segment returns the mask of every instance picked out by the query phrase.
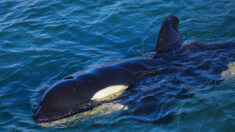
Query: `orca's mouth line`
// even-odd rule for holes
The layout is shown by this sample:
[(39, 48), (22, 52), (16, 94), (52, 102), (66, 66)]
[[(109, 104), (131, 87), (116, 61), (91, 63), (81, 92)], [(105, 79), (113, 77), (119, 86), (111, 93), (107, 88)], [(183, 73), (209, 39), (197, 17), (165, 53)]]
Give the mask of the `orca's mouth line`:
[[(69, 117), (70, 116), (74, 116), (72, 115), (78, 114), (83, 112), (92, 110), (93, 108), (98, 106), (102, 104), (101, 103), (95, 102), (91, 101), (93, 102), (86, 103), (82, 105), (78, 105), (72, 108), (68, 109), (69, 110), (63, 113), (50, 113), (46, 115), (48, 116), (44, 115), (41, 115), (38, 120), (36, 117), (35, 115), (34, 117), (36, 122), (39, 123), (47, 123), (58, 120)], [(35, 114), (39, 114), (40, 110), (39, 108), (39, 111)]]
[[(95, 117), (98, 117), (110, 114), (116, 112), (124, 111), (129, 109), (128, 106), (123, 105), (115, 101), (116, 102), (111, 102), (102, 104), (88, 111), (85, 111), (81, 113), (77, 113), (73, 115), (59, 119), (47, 122), (39, 122), (39, 125), (42, 127), (51, 127), (53, 126), (58, 127), (68, 127), (63, 123), (69, 123), (75, 120), (82, 120)], [(61, 126), (60, 125), (60, 124), (64, 124)]]

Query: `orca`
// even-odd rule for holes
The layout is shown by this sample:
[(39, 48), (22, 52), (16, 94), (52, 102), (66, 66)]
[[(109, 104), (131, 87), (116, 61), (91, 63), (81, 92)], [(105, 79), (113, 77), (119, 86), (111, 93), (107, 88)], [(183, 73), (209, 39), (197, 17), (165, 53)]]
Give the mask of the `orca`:
[[(33, 116), (34, 121), (40, 123), (53, 121), (68, 117), (76, 114), (92, 110), (94, 108), (110, 100), (115, 99), (125, 92), (130, 86), (138, 80), (148, 75), (157, 74), (159, 70), (158, 67), (160, 62), (155, 59), (155, 57), (139, 57), (141, 58), (128, 59), (128, 60), (90, 70), (76, 76), (71, 76), (64, 79), (55, 84), (46, 90), (41, 98), (39, 108)], [(177, 45), (182, 39), (180, 34), (178, 28), (179, 19), (174, 16), (168, 16), (164, 21), (161, 27), (158, 38), (157, 44), (155, 50), (157, 54), (168, 51)]]

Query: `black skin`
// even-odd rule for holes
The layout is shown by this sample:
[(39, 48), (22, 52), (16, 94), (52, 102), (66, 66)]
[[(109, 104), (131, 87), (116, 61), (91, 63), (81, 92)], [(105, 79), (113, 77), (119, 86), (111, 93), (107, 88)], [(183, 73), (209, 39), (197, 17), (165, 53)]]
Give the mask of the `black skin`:
[[(88, 71), (87, 73), (81, 74), (76, 77), (69, 77), (54, 85), (47, 90), (41, 98), (40, 105), (38, 110), (32, 118), (37, 122), (47, 122), (56, 120), (89, 110), (97, 106), (103, 102), (95, 102), (91, 100), (94, 94), (100, 90), (109, 86), (118, 85), (124, 85), (129, 86), (139, 79), (145, 76), (152, 74), (156, 74), (158, 70), (159, 61), (153, 58), (139, 58), (117, 63), (115, 64), (102, 67)], [(159, 35), (158, 42), (156, 49), (157, 52), (161, 52), (166, 51), (172, 47), (175, 43), (181, 40), (181, 38), (177, 28), (178, 24), (178, 18), (174, 16), (171, 16), (166, 18), (162, 25)]]
[(167, 17), (163, 23), (161, 28), (160, 31), (158, 38), (157, 44), (155, 49), (157, 52), (158, 53), (164, 52), (174, 47), (175, 44), (176, 46), (176, 43), (181, 41), (182, 39), (180, 34), (178, 30), (178, 24), (179, 22), (178, 18), (174, 16), (169, 16), (171, 17)]

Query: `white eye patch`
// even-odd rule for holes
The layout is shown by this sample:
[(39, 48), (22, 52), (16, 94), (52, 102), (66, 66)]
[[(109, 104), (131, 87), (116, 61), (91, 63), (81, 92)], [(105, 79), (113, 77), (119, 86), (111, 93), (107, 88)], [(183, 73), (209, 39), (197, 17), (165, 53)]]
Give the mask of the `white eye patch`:
[(112, 99), (116, 97), (121, 95), (128, 87), (129, 86), (123, 85), (112, 85), (114, 86), (110, 86), (103, 89), (95, 93), (91, 99), (91, 100), (100, 101), (104, 101), (110, 99)]

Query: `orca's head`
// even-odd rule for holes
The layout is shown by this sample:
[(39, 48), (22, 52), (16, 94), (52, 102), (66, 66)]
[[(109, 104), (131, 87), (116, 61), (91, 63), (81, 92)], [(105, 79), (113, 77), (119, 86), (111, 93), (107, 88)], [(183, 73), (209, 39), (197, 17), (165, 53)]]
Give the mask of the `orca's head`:
[(123, 85), (118, 83), (112, 85), (111, 81), (107, 80), (106, 83), (102, 83), (102, 79), (101, 79), (94, 74), (82, 74), (75, 78), (71, 77), (64, 78), (66, 79), (58, 83), (57, 83), (51, 87), (45, 92), (40, 101), (40, 105), (36, 113), (34, 114), (33, 118), (36, 122), (40, 123), (44, 123), (54, 121), (70, 116), (88, 111), (92, 110), (95, 107), (102, 104), (104, 102), (106, 102), (115, 98), (122, 94), (128, 87), (127, 85)]
[(37, 122), (39, 123), (53, 121), (66, 117), (82, 112), (90, 110), (96, 105), (94, 102), (90, 101), (90, 97), (91, 98), (87, 92), (86, 87), (88, 90), (90, 86), (84, 87), (82, 82), (81, 84), (77, 79), (73, 79), (69, 78), (70, 79), (63, 80), (63, 81), (56, 84), (51, 87), (45, 92), (40, 101), (40, 105), (36, 113), (34, 114), (33, 119)]

